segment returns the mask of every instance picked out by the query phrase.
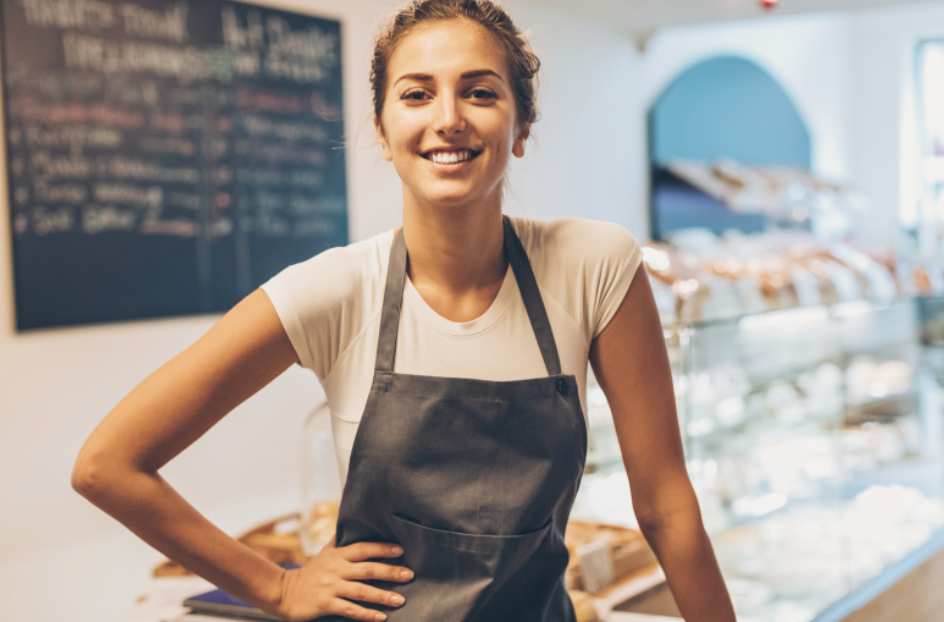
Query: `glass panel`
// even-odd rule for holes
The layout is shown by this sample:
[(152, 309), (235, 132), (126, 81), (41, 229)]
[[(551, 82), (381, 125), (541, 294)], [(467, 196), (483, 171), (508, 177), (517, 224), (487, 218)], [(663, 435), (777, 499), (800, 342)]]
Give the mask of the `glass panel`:
[[(666, 326), (665, 335), (670, 354), (689, 473), (700, 502), (704, 520), (741, 621), (807, 621), (834, 607), (855, 588), (864, 589), (892, 563), (944, 539), (944, 430), (941, 381), (944, 377), (944, 298), (903, 299), (883, 304), (863, 301), (747, 315), (731, 320)], [(591, 377), (588, 386), (592, 458), (574, 511), (581, 519), (635, 527), (630, 494), (605, 397)]]

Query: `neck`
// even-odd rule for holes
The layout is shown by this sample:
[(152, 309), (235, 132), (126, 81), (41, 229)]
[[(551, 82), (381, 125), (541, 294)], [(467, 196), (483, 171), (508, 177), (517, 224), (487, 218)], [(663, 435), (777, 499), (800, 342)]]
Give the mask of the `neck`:
[(504, 253), (500, 194), (496, 199), (471, 206), (436, 206), (424, 204), (404, 198), (404, 238), (409, 254), (408, 274), (414, 286), (420, 291), (434, 289), (449, 295), (473, 294), (500, 285), (507, 270), (507, 260)]

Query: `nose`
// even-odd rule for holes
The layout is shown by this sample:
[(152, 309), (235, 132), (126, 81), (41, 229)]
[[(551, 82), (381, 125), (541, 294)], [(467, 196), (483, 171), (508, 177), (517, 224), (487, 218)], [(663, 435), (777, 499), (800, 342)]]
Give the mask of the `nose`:
[(454, 94), (445, 94), (437, 98), (434, 108), (434, 119), (433, 128), (437, 134), (449, 136), (463, 132), (466, 128), (466, 122), (463, 116), (459, 100)]

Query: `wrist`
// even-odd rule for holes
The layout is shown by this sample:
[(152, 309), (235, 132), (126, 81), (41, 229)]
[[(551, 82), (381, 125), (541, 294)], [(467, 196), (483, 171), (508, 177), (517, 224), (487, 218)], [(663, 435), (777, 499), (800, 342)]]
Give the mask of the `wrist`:
[(279, 617), (286, 620), (290, 620), (290, 613), (288, 610), (289, 598), (287, 597), (293, 577), (293, 573), (289, 570), (279, 567), (279, 571), (271, 596), (272, 612)]

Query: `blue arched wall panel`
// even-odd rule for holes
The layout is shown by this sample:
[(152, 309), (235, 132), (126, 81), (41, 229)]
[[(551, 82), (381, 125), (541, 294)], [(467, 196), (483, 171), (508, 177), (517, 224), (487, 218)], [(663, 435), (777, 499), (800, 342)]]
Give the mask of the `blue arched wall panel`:
[(763, 69), (749, 60), (732, 56), (721, 56), (706, 60), (686, 70), (663, 93), (651, 108), (649, 122), (651, 157), (654, 164), (661, 165), (675, 159), (714, 161), (725, 156), (744, 164), (761, 165), (783, 165), (809, 169), (811, 161), (811, 144), (809, 132), (799, 113), (782, 87)]

